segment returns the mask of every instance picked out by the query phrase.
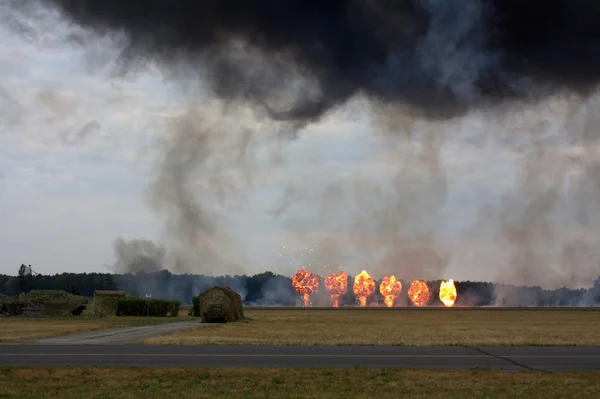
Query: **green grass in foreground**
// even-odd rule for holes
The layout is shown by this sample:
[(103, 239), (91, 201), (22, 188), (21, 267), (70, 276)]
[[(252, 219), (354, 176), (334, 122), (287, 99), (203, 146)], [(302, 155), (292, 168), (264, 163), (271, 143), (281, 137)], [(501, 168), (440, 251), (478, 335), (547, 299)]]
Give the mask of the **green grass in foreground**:
[(325, 369), (253, 369), (109, 368), (9, 368), (0, 368), (0, 398), (139, 398), (213, 398), (217, 397), (236, 398), (388, 398), (408, 397), (413, 398), (509, 398), (517, 397), (530, 398), (600, 398), (600, 373), (589, 372), (565, 373), (509, 372), (480, 370), (444, 371), (387, 369), (382, 370), (358, 369), (341, 370)]
[(113, 316), (100, 318), (88, 317), (42, 318), (38, 319), (18, 317), (4, 317), (0, 318), (0, 342), (10, 342), (44, 338), (48, 337), (65, 335), (79, 332), (101, 330), (110, 328), (129, 327), (134, 327), (179, 322), (193, 319), (187, 316), (187, 312), (180, 312), (179, 317), (174, 318), (168, 317), (121, 317)]

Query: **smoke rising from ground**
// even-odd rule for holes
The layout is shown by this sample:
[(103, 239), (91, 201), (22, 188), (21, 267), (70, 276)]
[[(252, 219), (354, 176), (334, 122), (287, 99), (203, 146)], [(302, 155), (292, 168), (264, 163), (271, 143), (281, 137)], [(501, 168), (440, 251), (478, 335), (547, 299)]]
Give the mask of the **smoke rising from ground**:
[[(165, 244), (169, 251), (158, 258), (171, 270), (204, 273), (242, 273), (250, 268), (293, 273), (295, 267), (333, 270), (341, 265), (357, 272), (365, 268), (376, 278), (388, 273), (407, 280), (447, 278), (454, 274), (517, 284), (559, 286), (589, 286), (597, 275), (600, 252), (593, 243), (600, 231), (597, 209), (600, 192), (595, 93), (600, 76), (600, 5), (587, 1), (536, 0), (388, 1), (231, 1), (130, 2), (81, 0), (51, 0), (65, 20), (125, 44), (116, 68), (123, 73), (157, 65), (177, 85), (186, 108), (166, 122), (148, 200), (166, 224)], [(334, 130), (357, 128), (335, 122), (358, 114), (376, 131), (362, 137), (361, 154), (348, 163), (345, 146), (338, 153), (322, 146), (314, 137), (320, 125)], [(303, 253), (298, 262), (284, 265), (276, 254), (285, 243), (288, 252)], [(295, 155), (302, 144), (309, 147), (315, 162)], [(197, 88), (208, 88), (216, 100), (206, 101), (206, 91), (198, 95)], [(299, 140), (289, 142), (279, 140), (288, 133)], [(145, 257), (150, 247), (134, 246)], [(78, 43), (91, 42), (90, 36), (82, 35)], [(273, 252), (266, 251), (265, 241), (272, 242)]]
[(128, 241), (120, 238), (114, 242), (114, 251), (116, 262), (114, 266), (115, 272), (120, 273), (136, 273), (140, 271), (144, 271), (150, 273), (162, 270), (164, 265), (165, 249), (148, 240), (142, 240), (140, 239)]

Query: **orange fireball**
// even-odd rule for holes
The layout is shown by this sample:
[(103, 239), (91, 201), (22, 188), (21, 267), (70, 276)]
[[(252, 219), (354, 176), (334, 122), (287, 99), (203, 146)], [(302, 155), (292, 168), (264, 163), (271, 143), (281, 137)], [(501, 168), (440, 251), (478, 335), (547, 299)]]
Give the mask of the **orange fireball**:
[(402, 289), (402, 285), (400, 281), (396, 280), (394, 276), (389, 277), (385, 276), (380, 285), (379, 290), (382, 296), (384, 296), (384, 302), (387, 307), (393, 307), (394, 302), (396, 297), (400, 294)]
[(414, 280), (411, 285), (408, 292), (408, 296), (415, 305), (420, 307), (425, 305), (429, 300), (430, 295), (428, 287), (424, 280)]
[(355, 277), (354, 281), (353, 292), (359, 300), (361, 308), (366, 306), (367, 298), (374, 293), (375, 289), (375, 282), (368, 274), (364, 269), (362, 272)]
[(339, 297), (347, 292), (348, 276), (345, 272), (341, 271), (337, 275), (333, 274), (329, 275), (324, 281), (324, 285), (327, 291), (331, 293), (331, 298), (333, 307), (339, 307)]
[(443, 302), (445, 306), (449, 307), (453, 306), (456, 300), (457, 296), (457, 292), (454, 283), (454, 282), (451, 278), (450, 280), (441, 282), (440, 286), (439, 299)]
[(306, 270), (298, 270), (296, 274), (292, 278), (292, 285), (296, 292), (302, 295), (304, 304), (305, 307), (309, 305), (309, 297), (310, 295), (318, 292), (319, 280), (315, 274), (310, 272)]

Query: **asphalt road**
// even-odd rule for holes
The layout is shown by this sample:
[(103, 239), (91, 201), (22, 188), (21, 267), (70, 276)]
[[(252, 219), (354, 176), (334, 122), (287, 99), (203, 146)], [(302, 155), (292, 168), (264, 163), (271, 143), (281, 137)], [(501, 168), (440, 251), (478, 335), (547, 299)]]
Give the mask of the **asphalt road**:
[(581, 370), (600, 371), (600, 347), (423, 347), (348, 346), (328, 347), (315, 346), (309, 347), (287, 346), (193, 346), (105, 345), (52, 345), (35, 344), (31, 345), (0, 345), (0, 365), (5, 366), (138, 366), (161, 367), (329, 367), (337, 368), (356, 367), (399, 367), (441, 369), (462, 369), (485, 368), (519, 371), (526, 370), (557, 371)]

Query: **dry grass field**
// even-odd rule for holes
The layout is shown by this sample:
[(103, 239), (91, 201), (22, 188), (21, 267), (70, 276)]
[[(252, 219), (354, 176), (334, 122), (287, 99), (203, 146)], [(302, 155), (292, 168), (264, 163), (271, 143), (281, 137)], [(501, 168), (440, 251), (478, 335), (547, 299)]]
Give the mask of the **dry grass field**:
[(11, 342), (29, 340), (70, 334), (80, 332), (122, 327), (131, 327), (169, 323), (181, 321), (190, 320), (187, 311), (180, 311), (178, 318), (162, 317), (118, 317), (114, 316), (101, 318), (72, 317), (66, 318), (41, 318), (37, 319), (18, 317), (0, 317), (0, 342)]
[(527, 345), (600, 345), (600, 310), (539, 310), (533, 309), (515, 310), (511, 309), (503, 310), (463, 309), (370, 311), (366, 310), (259, 310), (245, 309), (246, 321), (203, 327), (148, 339), (142, 342), (148, 344), (244, 344), (311, 345), (496, 345), (504, 346)]
[(0, 398), (88, 398), (213, 398), (217, 397), (236, 398), (313, 398), (317, 399), (346, 398), (505, 398), (521, 397), (526, 398), (600, 398), (600, 373), (556, 373), (510, 372), (479, 370), (447, 371), (386, 369), (382, 370), (362, 369), (333, 370), (329, 369), (266, 369), (104, 368), (14, 368), (2, 367), (0, 371)]

